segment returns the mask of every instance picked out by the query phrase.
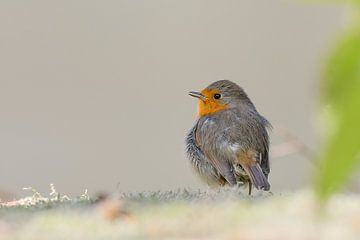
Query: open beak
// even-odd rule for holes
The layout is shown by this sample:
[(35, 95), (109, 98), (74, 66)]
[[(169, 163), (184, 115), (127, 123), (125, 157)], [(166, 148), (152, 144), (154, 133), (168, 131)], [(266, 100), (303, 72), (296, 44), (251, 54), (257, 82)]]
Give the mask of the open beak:
[(193, 91), (189, 92), (189, 95), (193, 97), (198, 98), (204, 101), (207, 99), (206, 96), (205, 96), (199, 92), (198, 92)]

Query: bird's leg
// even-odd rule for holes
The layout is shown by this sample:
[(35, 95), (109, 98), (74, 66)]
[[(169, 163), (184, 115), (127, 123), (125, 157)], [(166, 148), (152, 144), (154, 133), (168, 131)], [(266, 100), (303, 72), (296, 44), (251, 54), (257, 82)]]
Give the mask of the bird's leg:
[(252, 189), (252, 183), (250, 180), (248, 183), (248, 193), (251, 197)]

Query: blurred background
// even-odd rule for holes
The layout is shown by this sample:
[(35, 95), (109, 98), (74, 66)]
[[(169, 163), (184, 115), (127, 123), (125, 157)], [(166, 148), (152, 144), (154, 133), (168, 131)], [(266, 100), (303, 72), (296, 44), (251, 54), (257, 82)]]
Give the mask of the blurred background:
[[(266, 0), (262, 1), (168, 0), (138, 1), (12, 1), (0, 2), (0, 190), (22, 195), (22, 187), (31, 186), (42, 192), (49, 192), (49, 183), (54, 183), (59, 193), (78, 194), (87, 188), (90, 193), (121, 190), (126, 191), (172, 189), (180, 187), (206, 188), (194, 174), (184, 152), (184, 138), (196, 120), (197, 102), (186, 94), (190, 90), (201, 90), (213, 81), (223, 79), (235, 81), (245, 89), (261, 113), (273, 124), (272, 149), (277, 149), (287, 140), (277, 133), (282, 128), (307, 145), (310, 151), (316, 150), (319, 142), (315, 130), (318, 87), (317, 83), (322, 67), (320, 63), (326, 55), (332, 40), (341, 29), (347, 16), (346, 8), (335, 5), (307, 4), (294, 1)], [(272, 158), (272, 170), (270, 177), (273, 192), (291, 191), (305, 186), (312, 181), (313, 166), (307, 155), (295, 153)]]

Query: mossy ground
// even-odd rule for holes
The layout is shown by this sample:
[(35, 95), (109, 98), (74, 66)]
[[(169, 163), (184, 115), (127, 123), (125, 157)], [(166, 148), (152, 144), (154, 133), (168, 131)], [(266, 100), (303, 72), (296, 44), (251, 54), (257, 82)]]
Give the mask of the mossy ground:
[(358, 239), (360, 232), (360, 196), (354, 195), (342, 195), (334, 196), (327, 204), (322, 204), (315, 197), (312, 191), (302, 191), (285, 195), (258, 193), (250, 197), (245, 193), (235, 189), (211, 190), (206, 191), (181, 189), (174, 191), (142, 192), (134, 193), (119, 193), (100, 201), (90, 198), (86, 193), (75, 199), (64, 198), (59, 194), (46, 198), (29, 200), (28, 205), (10, 206), (3, 205), (0, 209), (0, 239), (152, 239)]

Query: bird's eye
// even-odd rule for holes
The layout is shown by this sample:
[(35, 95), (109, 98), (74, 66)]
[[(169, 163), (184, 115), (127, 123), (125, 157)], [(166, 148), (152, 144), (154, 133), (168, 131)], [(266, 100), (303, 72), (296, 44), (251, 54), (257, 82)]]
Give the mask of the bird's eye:
[(215, 95), (214, 93), (214, 99), (220, 99), (221, 98), (221, 94), (216, 93)]

